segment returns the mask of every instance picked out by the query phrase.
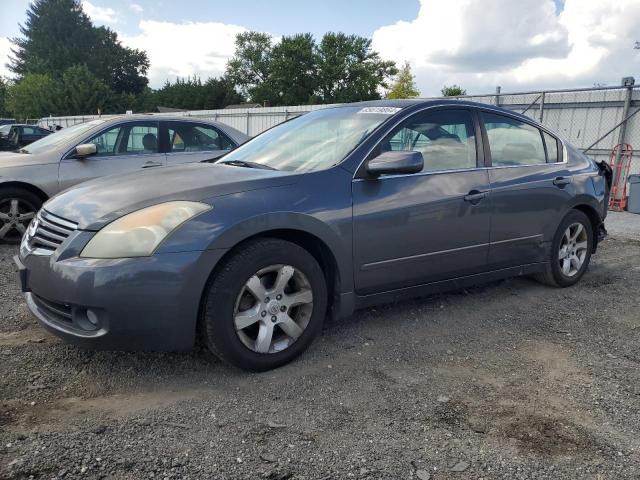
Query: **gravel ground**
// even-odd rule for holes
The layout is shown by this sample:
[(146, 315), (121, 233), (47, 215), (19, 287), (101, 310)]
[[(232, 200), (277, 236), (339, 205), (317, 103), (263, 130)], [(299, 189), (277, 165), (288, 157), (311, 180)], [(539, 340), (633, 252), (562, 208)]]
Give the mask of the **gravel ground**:
[(520, 277), (471, 289), (362, 311), (345, 321), (327, 324), (323, 335), (298, 362), (266, 374), (249, 374), (227, 367), (200, 350), (183, 354), (92, 352), (65, 345), (43, 331), (29, 315), (17, 288), (11, 257), (15, 249), (0, 245), (0, 478), (81, 478), (342, 479), (346, 478), (489, 479), (577, 478), (613, 479), (640, 478), (640, 303), (640, 237), (610, 228), (613, 234), (594, 258), (591, 269), (579, 285), (565, 290), (549, 288)]

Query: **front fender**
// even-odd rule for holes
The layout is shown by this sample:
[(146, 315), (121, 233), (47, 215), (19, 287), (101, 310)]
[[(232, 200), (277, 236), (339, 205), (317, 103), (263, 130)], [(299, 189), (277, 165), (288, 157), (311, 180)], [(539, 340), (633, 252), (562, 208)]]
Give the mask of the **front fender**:
[(314, 237), (324, 244), (333, 255), (340, 279), (340, 285), (343, 292), (353, 291), (352, 239), (351, 178), (346, 172), (326, 172), (320, 176), (298, 184), (241, 192), (212, 199), (213, 209), (189, 221), (167, 239), (158, 249), (158, 253), (214, 249), (229, 250), (245, 240), (258, 235), (265, 235), (274, 230), (290, 230), (302, 232)]

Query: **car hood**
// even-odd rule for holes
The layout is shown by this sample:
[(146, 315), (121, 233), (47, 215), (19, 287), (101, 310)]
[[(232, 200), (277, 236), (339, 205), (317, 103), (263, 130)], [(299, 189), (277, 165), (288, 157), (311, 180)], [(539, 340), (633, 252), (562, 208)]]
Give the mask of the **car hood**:
[(246, 191), (285, 185), (293, 182), (296, 175), (288, 172), (205, 163), (194, 163), (174, 167), (151, 169), (133, 173), (110, 176), (80, 184), (61, 193), (47, 202), (43, 208), (54, 214), (77, 223), (80, 230), (98, 230), (108, 223), (124, 215), (140, 209), (160, 203), (177, 200), (198, 201), (206, 202), (220, 196)]

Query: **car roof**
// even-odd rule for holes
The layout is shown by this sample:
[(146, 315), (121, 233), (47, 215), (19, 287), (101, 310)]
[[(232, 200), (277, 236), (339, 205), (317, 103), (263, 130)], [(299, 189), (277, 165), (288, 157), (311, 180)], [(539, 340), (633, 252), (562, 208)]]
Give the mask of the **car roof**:
[(480, 108), (506, 113), (512, 116), (520, 118), (528, 122), (534, 121), (531, 118), (510, 110), (493, 105), (465, 100), (451, 99), (399, 99), (397, 100), (376, 100), (343, 104), (334, 106), (335, 108), (359, 106), (364, 107), (386, 107), (406, 109), (414, 107), (447, 106), (454, 106)]
[(161, 120), (168, 121), (194, 121), (215, 124), (221, 123), (205, 118), (175, 115), (153, 114), (132, 114), (130, 115), (123, 115), (103, 116), (102, 118), (105, 122), (120, 121), (157, 121)]

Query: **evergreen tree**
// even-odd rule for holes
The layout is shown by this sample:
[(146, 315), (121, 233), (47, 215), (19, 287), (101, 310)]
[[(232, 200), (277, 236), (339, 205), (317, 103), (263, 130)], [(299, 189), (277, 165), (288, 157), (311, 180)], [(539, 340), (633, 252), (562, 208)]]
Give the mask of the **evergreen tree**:
[(75, 65), (86, 65), (89, 70), (116, 92), (140, 93), (149, 82), (145, 77), (149, 64), (146, 53), (125, 47), (118, 41), (116, 33), (105, 27), (94, 27), (78, 0), (35, 0), (28, 7), (26, 24), (19, 26), (22, 37), (12, 39), (14, 46), (10, 60), (9, 69), (21, 78), (28, 73), (45, 74), (59, 79), (64, 71)]
[(387, 95), (387, 99), (401, 99), (418, 97), (420, 93), (415, 84), (415, 78), (411, 71), (410, 63), (406, 62), (400, 70), (391, 89)]

